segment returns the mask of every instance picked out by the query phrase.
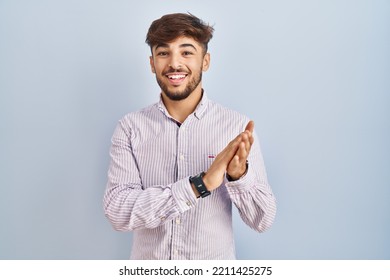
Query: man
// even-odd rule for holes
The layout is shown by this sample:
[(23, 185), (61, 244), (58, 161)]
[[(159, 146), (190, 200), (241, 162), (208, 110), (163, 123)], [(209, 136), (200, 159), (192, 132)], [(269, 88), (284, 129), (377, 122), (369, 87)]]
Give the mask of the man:
[(235, 252), (232, 225), (232, 202), (237, 207), (243, 221), (256, 231), (262, 232), (272, 225), (276, 210), (275, 199), (268, 184), (259, 144), (253, 131), (254, 123), (244, 116), (210, 101), (202, 88), (202, 73), (209, 68), (210, 55), (207, 51), (207, 45), (212, 36), (213, 29), (191, 14), (169, 14), (153, 22), (149, 29), (146, 41), (151, 48), (150, 65), (161, 89), (161, 97), (159, 102), (138, 112), (129, 113), (119, 123), (112, 138), (111, 159), (108, 175), (108, 182), (104, 200), (105, 213), (115, 229), (122, 231), (134, 231), (131, 259), (235, 259)]

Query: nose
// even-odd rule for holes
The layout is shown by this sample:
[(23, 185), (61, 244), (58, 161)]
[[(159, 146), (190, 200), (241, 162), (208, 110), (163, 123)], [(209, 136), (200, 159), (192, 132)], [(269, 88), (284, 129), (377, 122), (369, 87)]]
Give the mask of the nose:
[(178, 54), (173, 53), (170, 57), (169, 66), (174, 69), (177, 70), (183, 67), (182, 66), (181, 56)]

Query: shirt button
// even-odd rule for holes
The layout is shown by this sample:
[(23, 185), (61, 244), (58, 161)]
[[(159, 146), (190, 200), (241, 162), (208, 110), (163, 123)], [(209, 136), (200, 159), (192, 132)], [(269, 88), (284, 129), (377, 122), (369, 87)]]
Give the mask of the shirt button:
[(176, 224), (180, 224), (181, 222), (180, 218), (177, 218), (176, 220)]
[(175, 255), (178, 255), (179, 254), (178, 250), (175, 249), (174, 252)]
[(188, 201), (185, 203), (189, 206), (191, 206), (191, 203)]
[(162, 220), (160, 221), (164, 221), (165, 219), (165, 217), (163, 216), (159, 218)]
[(184, 160), (184, 155), (182, 154), (180, 154), (179, 158), (181, 159), (179, 160)]

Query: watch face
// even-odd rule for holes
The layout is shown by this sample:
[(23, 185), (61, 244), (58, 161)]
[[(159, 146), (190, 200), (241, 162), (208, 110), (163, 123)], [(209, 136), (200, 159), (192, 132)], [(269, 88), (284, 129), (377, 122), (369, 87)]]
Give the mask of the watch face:
[(205, 173), (203, 172), (199, 174), (194, 176), (195, 177), (190, 177), (190, 181), (192, 182), (202, 198), (206, 197), (206, 196), (210, 195), (210, 192), (208, 191), (206, 186), (205, 186), (203, 181), (202, 178), (203, 177)]

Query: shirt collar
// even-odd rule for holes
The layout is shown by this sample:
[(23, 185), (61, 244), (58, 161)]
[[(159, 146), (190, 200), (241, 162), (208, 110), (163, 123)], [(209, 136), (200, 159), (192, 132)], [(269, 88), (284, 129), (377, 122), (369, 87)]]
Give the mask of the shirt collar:
[(160, 99), (158, 103), (157, 104), (158, 109), (162, 112), (167, 116), (170, 118), (171, 118), (171, 117), (168, 112), (168, 111), (165, 106), (163, 102), (161, 94), (160, 95)]
[(209, 100), (205, 91), (202, 91), (202, 97), (196, 108), (194, 112), (194, 116), (199, 119), (201, 119), (205, 113), (207, 106), (207, 105), (209, 102)]
[[(205, 91), (202, 92), (202, 97), (195, 110), (193, 113), (196, 118), (201, 119), (205, 113), (209, 100)], [(161, 95), (160, 94), (160, 99), (157, 105), (158, 109), (166, 115), (167, 117), (172, 118), (170, 115), (163, 102)]]

